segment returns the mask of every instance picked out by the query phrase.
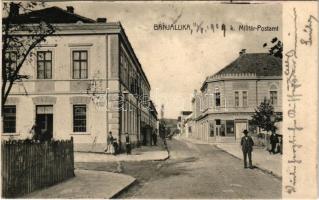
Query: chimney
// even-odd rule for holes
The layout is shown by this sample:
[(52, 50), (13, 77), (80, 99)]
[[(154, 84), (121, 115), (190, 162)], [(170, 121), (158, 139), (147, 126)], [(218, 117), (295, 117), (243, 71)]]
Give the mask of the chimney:
[(97, 18), (96, 22), (97, 20), (97, 23), (106, 23), (107, 21), (107, 19), (105, 18)]
[(19, 14), (19, 8), (20, 8), (18, 4), (11, 2), (10, 5), (10, 15), (13, 16), (18, 16)]
[(66, 9), (67, 7), (67, 12), (72, 13), (74, 13), (74, 7), (72, 6), (67, 6)]

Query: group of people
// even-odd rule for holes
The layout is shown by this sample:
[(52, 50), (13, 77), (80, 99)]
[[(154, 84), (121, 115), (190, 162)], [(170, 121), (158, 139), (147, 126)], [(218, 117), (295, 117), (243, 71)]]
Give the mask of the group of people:
[[(114, 138), (111, 131), (110, 131), (107, 137), (107, 145), (105, 151), (105, 153), (115, 155), (117, 154), (119, 149), (118, 148), (118, 144), (116, 138)], [(126, 147), (125, 149), (127, 154), (131, 154), (131, 145), (130, 138), (128, 133), (125, 133), (125, 142)]]
[(270, 148), (268, 148), (269, 153), (275, 154), (279, 153), (282, 154), (282, 137), (279, 137), (274, 130), (273, 132), (272, 130), (272, 133), (270, 137)]

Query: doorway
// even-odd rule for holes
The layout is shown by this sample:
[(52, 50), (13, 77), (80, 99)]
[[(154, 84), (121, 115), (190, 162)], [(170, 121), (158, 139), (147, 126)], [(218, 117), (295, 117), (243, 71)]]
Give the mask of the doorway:
[(36, 117), (37, 131), (39, 131), (38, 135), (40, 135), (43, 141), (44, 140), (50, 140), (53, 136), (53, 106), (51, 105), (39, 105), (37, 106), (36, 107)]

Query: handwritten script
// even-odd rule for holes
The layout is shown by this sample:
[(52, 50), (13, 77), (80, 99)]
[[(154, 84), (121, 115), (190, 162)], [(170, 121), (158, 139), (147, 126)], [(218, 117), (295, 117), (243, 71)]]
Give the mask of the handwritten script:
[(293, 48), (289, 50), (285, 53), (285, 66), (284, 73), (286, 78), (287, 88), (287, 102), (289, 107), (287, 113), (288, 118), (287, 120), (289, 124), (287, 129), (288, 133), (289, 141), (289, 147), (286, 149), (290, 152), (288, 160), (289, 183), (285, 185), (285, 189), (288, 194), (296, 193), (297, 176), (298, 172), (298, 165), (302, 163), (302, 159), (298, 158), (298, 149), (302, 148), (302, 145), (298, 144), (297, 140), (297, 136), (301, 134), (303, 129), (298, 123), (297, 116), (297, 112), (298, 104), (301, 101), (302, 95), (299, 91), (302, 85), (298, 79), (297, 73), (298, 65), (298, 45), (312, 46), (312, 40), (313, 22), (318, 23), (318, 19), (311, 15), (309, 17), (302, 31), (307, 34), (306, 39), (304, 38), (299, 39), (297, 23), (298, 15), (295, 7), (293, 10), (293, 32), (288, 34), (292, 39), (293, 44)]

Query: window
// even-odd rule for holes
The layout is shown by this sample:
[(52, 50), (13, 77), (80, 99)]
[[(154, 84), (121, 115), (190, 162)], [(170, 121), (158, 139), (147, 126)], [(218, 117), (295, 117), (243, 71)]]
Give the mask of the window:
[(221, 101), (220, 100), (220, 93), (218, 92), (216, 93), (215, 94), (215, 106), (217, 106), (215, 107), (220, 106)]
[(86, 132), (86, 105), (74, 105), (73, 108), (73, 132)]
[(3, 121), (3, 133), (15, 133), (16, 131), (16, 106), (14, 105), (12, 106), (4, 106)]
[(235, 107), (239, 107), (239, 92), (237, 91), (235, 91)]
[(17, 52), (11, 51), (10, 52), (6, 52), (5, 54), (5, 58), (4, 62), (5, 60), (6, 69), (9, 70), (10, 68), (11, 73), (16, 69), (17, 65)]
[(214, 124), (212, 123), (210, 123), (210, 137), (214, 137)]
[(86, 51), (73, 51), (73, 79), (84, 79), (88, 78), (88, 52)]
[(247, 91), (243, 91), (242, 93), (243, 103), (243, 107), (247, 107), (248, 106), (247, 97)]
[(233, 135), (234, 133), (234, 121), (232, 120), (226, 120), (226, 133), (229, 135)]
[(52, 77), (52, 52), (50, 51), (41, 51), (37, 52), (37, 78), (40, 79), (51, 79)]
[(270, 101), (272, 105), (276, 106), (277, 104), (277, 91), (270, 91)]

